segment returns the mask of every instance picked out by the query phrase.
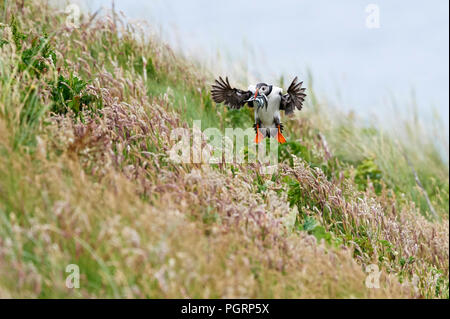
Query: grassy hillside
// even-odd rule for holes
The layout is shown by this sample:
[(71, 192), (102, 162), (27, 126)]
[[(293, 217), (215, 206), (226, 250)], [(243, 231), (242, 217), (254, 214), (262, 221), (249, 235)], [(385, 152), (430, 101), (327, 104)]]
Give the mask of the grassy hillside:
[[(217, 298), (223, 297), (284, 298), (449, 298), (449, 203), (448, 163), (443, 161), (432, 140), (416, 128), (406, 131), (408, 137), (398, 141), (374, 127), (361, 127), (355, 118), (330, 110), (315, 93), (311, 78), (306, 106), (297, 116), (285, 120), (288, 142), (280, 148), (278, 172), (272, 175), (260, 175), (258, 163), (206, 164), (175, 164), (169, 158), (168, 152), (176, 142), (169, 139), (172, 129), (192, 126), (192, 121), (202, 119), (202, 128), (251, 127), (251, 111), (245, 117), (211, 101), (209, 90), (214, 76), (198, 70), (157, 39), (145, 39), (139, 31), (123, 23), (115, 13), (109, 17), (82, 16), (80, 28), (66, 26), (66, 16), (43, 1), (25, 1), (21, 4), (6, 0), (0, 7), (0, 297), (52, 297)], [(365, 268), (371, 264), (377, 265), (382, 272), (379, 289), (367, 289)], [(66, 266), (77, 264), (81, 271), (80, 289), (66, 288)]]

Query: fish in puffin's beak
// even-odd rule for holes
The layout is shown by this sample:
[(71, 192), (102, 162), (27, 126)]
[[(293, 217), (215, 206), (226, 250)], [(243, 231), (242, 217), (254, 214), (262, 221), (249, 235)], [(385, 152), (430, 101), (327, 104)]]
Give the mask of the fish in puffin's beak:
[(254, 94), (252, 95), (250, 99), (246, 100), (246, 102), (254, 102), (258, 110), (259, 109), (262, 107), (264, 107), (267, 109), (268, 104), (268, 100), (265, 94), (260, 94), (259, 89), (256, 89)]

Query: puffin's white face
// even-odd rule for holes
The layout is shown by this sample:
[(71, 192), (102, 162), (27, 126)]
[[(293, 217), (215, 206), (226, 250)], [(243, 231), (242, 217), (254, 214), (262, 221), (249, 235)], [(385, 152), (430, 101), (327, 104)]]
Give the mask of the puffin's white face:
[(257, 89), (260, 94), (269, 95), (271, 90), (271, 86), (264, 84), (262, 84), (259, 88), (259, 90), (257, 87)]
[(268, 85), (264, 83), (258, 83), (257, 85), (253, 85), (249, 86), (249, 90), (254, 93), (253, 99), (254, 98), (255, 98), (259, 95), (264, 95), (267, 97), (269, 96), (272, 90), (273, 85)]

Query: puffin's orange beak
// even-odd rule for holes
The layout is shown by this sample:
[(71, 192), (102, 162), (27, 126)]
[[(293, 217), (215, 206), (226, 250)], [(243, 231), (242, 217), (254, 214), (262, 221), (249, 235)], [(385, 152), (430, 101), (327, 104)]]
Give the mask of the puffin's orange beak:
[(259, 89), (256, 89), (254, 97), (255, 99), (257, 97)]

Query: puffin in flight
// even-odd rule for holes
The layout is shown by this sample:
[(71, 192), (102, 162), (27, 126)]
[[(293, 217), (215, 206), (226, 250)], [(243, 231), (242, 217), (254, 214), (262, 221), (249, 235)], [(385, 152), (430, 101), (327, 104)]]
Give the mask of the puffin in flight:
[(255, 142), (258, 143), (266, 137), (277, 137), (278, 143), (285, 143), (286, 140), (282, 134), (283, 128), (280, 117), (280, 111), (284, 111), (286, 116), (293, 113), (295, 109), (301, 110), (306, 94), (304, 93), (306, 88), (302, 88), (302, 82), (297, 82), (297, 77), (294, 78), (287, 91), (287, 93), (283, 94), (283, 89), (275, 86), (264, 83), (249, 86), (247, 91), (231, 87), (228, 80), (228, 76), (224, 81), (220, 76), (212, 86), (211, 92), (213, 100), (217, 103), (223, 103), (232, 109), (239, 109), (246, 104), (254, 110), (255, 125), (254, 126), (256, 133)]

